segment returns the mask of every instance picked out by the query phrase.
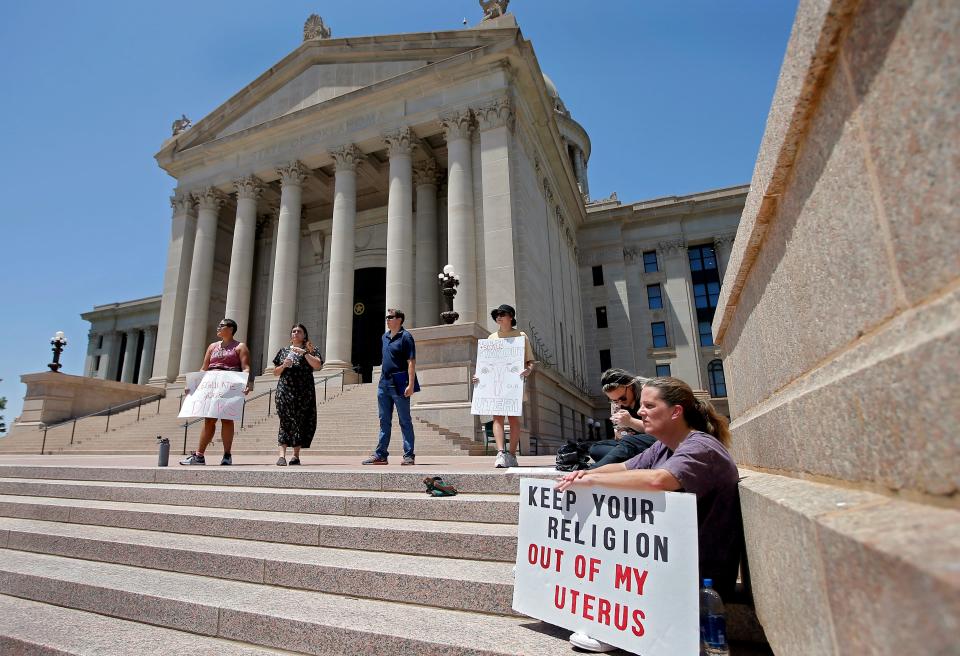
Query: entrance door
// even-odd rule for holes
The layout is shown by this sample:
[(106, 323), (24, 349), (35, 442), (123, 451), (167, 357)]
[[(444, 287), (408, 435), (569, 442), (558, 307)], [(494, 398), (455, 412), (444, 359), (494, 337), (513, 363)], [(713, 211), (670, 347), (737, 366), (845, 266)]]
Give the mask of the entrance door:
[(354, 293), (352, 345), (351, 360), (365, 383), (372, 382), (372, 368), (381, 364), (381, 337), (385, 331), (385, 291), (386, 269), (381, 267), (373, 267), (355, 270), (354, 283)]

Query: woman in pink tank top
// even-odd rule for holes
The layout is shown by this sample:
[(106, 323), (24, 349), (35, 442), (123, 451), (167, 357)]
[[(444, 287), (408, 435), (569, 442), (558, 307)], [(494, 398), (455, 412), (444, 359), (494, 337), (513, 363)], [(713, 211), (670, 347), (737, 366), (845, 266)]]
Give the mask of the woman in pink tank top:
[[(217, 326), (218, 341), (212, 343), (207, 347), (201, 371), (212, 370), (239, 371), (250, 373), (250, 354), (246, 345), (234, 339), (238, 324), (233, 319), (223, 319)], [(205, 418), (197, 450), (179, 463), (183, 465), (206, 465), (204, 451), (212, 441), (215, 434), (217, 418)], [(234, 433), (234, 420), (221, 419), (221, 436), (224, 452), (220, 465), (232, 465), (231, 449)], [(252, 382), (248, 383), (243, 393), (248, 394), (252, 389)]]

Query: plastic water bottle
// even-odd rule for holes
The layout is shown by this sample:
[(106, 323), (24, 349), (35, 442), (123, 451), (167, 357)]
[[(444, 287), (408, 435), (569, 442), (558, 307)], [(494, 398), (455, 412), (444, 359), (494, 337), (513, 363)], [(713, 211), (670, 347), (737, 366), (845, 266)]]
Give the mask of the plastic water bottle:
[(726, 628), (724, 607), (721, 597), (712, 587), (712, 579), (703, 579), (703, 586), (700, 591), (700, 622), (701, 640), (703, 652), (709, 656), (729, 656), (730, 653), (726, 638)]

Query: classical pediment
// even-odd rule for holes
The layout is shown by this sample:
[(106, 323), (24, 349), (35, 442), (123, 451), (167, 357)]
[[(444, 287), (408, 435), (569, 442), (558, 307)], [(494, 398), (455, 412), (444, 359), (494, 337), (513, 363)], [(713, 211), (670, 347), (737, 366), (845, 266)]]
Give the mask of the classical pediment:
[(427, 71), (432, 64), (506, 42), (513, 42), (517, 34), (515, 27), (427, 33), (390, 35), (304, 41), (298, 48), (188, 130), (174, 136), (165, 143), (158, 158), (163, 159), (164, 154), (182, 151), (296, 114), (337, 98), (399, 77), (413, 75), (420, 69)]
[(427, 65), (429, 61), (394, 61), (316, 64), (311, 66), (268, 96), (217, 133), (216, 138), (223, 137), (329, 100)]

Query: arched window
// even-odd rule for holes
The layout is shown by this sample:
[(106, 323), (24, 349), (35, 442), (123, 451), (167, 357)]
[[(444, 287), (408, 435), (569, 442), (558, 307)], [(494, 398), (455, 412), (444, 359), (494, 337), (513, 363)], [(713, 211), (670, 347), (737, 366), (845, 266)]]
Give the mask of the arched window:
[(710, 390), (711, 396), (715, 398), (727, 396), (722, 360), (716, 359), (708, 363), (708, 373)]

